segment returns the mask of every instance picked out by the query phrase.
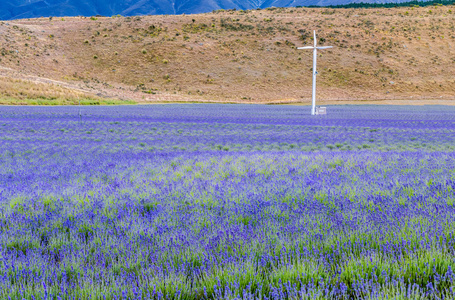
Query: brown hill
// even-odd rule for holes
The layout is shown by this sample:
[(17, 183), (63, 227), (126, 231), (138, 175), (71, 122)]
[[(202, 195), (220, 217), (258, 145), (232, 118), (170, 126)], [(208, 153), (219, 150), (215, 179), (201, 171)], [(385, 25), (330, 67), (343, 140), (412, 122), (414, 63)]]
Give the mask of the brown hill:
[[(55, 90), (55, 85), (68, 90), (71, 97), (108, 98), (149, 102), (170, 101), (283, 102), (308, 101), (311, 97), (312, 52), (307, 50), (296, 50), (298, 46), (312, 44), (312, 29), (317, 30), (320, 45), (334, 45), (334, 49), (321, 51), (318, 63), (318, 95), (320, 99), (335, 100), (417, 99), (455, 99), (455, 6), (436, 6), (417, 8), (371, 9), (284, 8), (243, 11), (225, 11), (196, 15), (95, 18), (64, 18), (20, 20), (0, 23), (0, 76), (28, 82), (19, 86), (40, 85), (45, 99), (47, 88)], [(11, 93), (3, 78), (0, 87), (0, 93), (4, 99), (22, 91)], [(29, 97), (25, 90), (22, 98), (34, 98), (35, 94)]]

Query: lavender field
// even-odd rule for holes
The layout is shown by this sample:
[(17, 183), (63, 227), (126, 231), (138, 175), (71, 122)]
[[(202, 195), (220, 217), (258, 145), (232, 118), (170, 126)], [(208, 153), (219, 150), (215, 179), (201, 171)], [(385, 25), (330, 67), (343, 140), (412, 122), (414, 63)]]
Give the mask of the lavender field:
[(83, 107), (80, 121), (77, 107), (0, 107), (0, 299), (453, 299), (455, 295), (455, 107), (353, 106), (329, 107), (327, 116), (310, 117), (308, 107), (293, 106), (193, 105)]

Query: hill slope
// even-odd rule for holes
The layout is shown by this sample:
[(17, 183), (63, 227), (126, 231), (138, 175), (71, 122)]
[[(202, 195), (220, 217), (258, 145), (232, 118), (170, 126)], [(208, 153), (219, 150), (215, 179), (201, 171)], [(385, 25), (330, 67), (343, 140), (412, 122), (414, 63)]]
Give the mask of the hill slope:
[(336, 46), (332, 50), (320, 51), (318, 86), (319, 97), (327, 99), (415, 99), (419, 97), (452, 98), (455, 93), (455, 49), (454, 6), (438, 7), (379, 9), (354, 9), (296, 8), (221, 12), (187, 16), (161, 16), (105, 18), (65, 18), (21, 20), (0, 23), (0, 75), (19, 79), (46, 78), (57, 81), (61, 85), (101, 96), (148, 102), (152, 101), (199, 100), (250, 102), (297, 101), (311, 98), (311, 78), (312, 56), (310, 51), (296, 50), (298, 46), (312, 43), (312, 30), (317, 29), (320, 44)]

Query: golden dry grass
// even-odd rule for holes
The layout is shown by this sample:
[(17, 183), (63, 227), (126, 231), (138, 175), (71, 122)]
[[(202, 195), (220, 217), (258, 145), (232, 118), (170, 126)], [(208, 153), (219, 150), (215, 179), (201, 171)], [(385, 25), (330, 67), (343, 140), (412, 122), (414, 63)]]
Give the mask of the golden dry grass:
[(106, 99), (74, 90), (52, 84), (41, 83), (37, 83), (27, 80), (16, 79), (5, 77), (0, 77), (0, 104), (7, 105), (66, 105), (70, 104), (74, 105), (80, 103), (83, 105), (118, 104), (123, 104), (119, 101), (114, 99)]
[(410, 101), (419, 98), (415, 103), (435, 99), (449, 101), (455, 98), (455, 6), (436, 6), (419, 8), (367, 9), (291, 8), (242, 11), (224, 11), (198, 15), (180, 16), (152, 16), (124, 18), (78, 18), (22, 20), (0, 24), (1, 59), (0, 64), (28, 75), (51, 78), (88, 92), (99, 93), (121, 99), (133, 99), (140, 102), (207, 101), (259, 103), (283, 103), (303, 101), (307, 103), (311, 96), (312, 51), (297, 51), (296, 47), (312, 43), (312, 29), (317, 30), (320, 44), (336, 46), (331, 50), (321, 51), (319, 58), (318, 97), (329, 102), (364, 100), (374, 102), (378, 99)]

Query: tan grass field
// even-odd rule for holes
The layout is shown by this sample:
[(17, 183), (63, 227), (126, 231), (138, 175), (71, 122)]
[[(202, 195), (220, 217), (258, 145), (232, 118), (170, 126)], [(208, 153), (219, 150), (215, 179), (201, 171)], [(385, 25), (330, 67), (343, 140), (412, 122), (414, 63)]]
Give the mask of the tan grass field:
[(46, 18), (0, 22), (0, 103), (26, 104), (31, 99), (52, 99), (62, 104), (74, 102), (81, 97), (90, 101), (124, 103), (214, 102), (283, 104), (290, 103), (310, 104), (312, 52), (295, 49), (312, 43), (312, 29), (317, 30), (320, 45), (333, 45), (334, 49), (321, 51), (318, 60), (318, 97), (322, 104), (348, 104), (359, 103), (382, 104), (455, 104), (455, 6), (433, 6), (373, 9), (284, 8), (242, 11), (222, 11), (199, 15), (89, 18)]
[(39, 83), (33, 81), (0, 76), (0, 105), (75, 105), (80, 103), (84, 105), (123, 104), (131, 104), (131, 102), (116, 100), (118, 99), (108, 99), (100, 97), (74, 89), (63, 87), (57, 84)]

